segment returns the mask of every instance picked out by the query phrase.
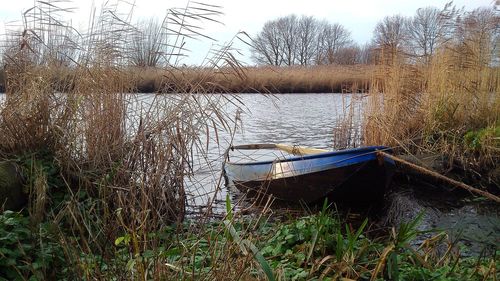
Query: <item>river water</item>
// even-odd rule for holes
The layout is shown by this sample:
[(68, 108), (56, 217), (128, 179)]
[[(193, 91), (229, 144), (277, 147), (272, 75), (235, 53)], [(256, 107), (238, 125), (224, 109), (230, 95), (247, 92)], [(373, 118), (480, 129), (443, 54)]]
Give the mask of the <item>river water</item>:
[[(221, 177), (221, 167), (225, 150), (231, 143), (235, 145), (251, 143), (284, 143), (330, 149), (334, 149), (334, 129), (342, 123), (349, 112), (355, 128), (360, 123), (364, 97), (360, 94), (282, 94), (278, 95), (240, 94), (235, 96), (233, 102), (222, 103), (221, 109), (231, 119), (237, 119), (236, 124), (228, 123), (236, 128), (233, 135), (226, 130), (211, 131), (207, 154), (195, 156), (194, 174), (187, 182), (189, 213), (193, 216), (202, 215), (208, 211), (215, 215), (224, 213), (224, 203), (227, 193), (231, 196), (233, 203), (241, 201), (242, 195), (236, 190), (227, 190)], [(420, 226), (421, 230), (438, 229), (445, 230), (451, 239), (460, 237), (462, 242), (475, 254), (485, 249), (492, 250), (500, 244), (500, 215), (498, 205), (475, 201), (463, 196), (449, 196), (449, 192), (440, 187), (406, 186), (402, 188), (395, 185), (395, 192), (388, 197), (383, 220), (389, 225), (397, 225), (414, 219), (420, 212), (424, 213), (423, 220)], [(142, 111), (137, 108), (149, 108), (162, 97), (146, 94), (138, 94), (131, 106), (133, 115), (140, 116)], [(360, 135), (353, 135), (353, 139), (358, 139)], [(0, 93), (0, 104), (4, 97)], [(166, 96), (162, 98), (172, 98), (172, 96)], [(218, 140), (213, 140), (215, 134)]]

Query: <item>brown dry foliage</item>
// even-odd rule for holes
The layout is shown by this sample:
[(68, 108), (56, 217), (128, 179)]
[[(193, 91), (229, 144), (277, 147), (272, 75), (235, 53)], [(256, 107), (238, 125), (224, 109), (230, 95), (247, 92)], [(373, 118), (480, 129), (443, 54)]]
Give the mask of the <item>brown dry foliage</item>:
[[(483, 26), (489, 24), (482, 13), (487, 13), (487, 9), (478, 10), (464, 14), (465, 21), (455, 23), (454, 39), (439, 47), (427, 63), (420, 63), (408, 54), (401, 53), (389, 63), (380, 63), (375, 70), (371, 86), (367, 109), (364, 113), (363, 136), (365, 145), (381, 144), (398, 147), (405, 153), (433, 153), (445, 156), (449, 162), (448, 168), (457, 164), (467, 171), (478, 174), (495, 167), (500, 155), (498, 144), (483, 145), (480, 149), (470, 147), (464, 140), (465, 133), (486, 128), (495, 128), (499, 126), (500, 108), (500, 70), (498, 66), (498, 49), (490, 43), (498, 35), (491, 29), (482, 30)], [(491, 14), (489, 20), (493, 22), (499, 18)], [(383, 58), (383, 52), (378, 55)], [(478, 23), (479, 18), (484, 21)]]
[[(134, 27), (119, 18), (116, 6), (105, 7), (102, 13), (91, 20), (94, 24), (88, 34), (82, 35), (74, 57), (63, 57), (64, 65), (60, 59), (61, 49), (75, 47), (66, 44), (67, 40), (51, 40), (51, 34), (67, 28), (56, 12), (66, 12), (53, 8), (60, 2), (48, 3), (40, 0), (37, 6), (25, 13), (24, 32), (9, 38), (11, 47), (5, 54), (6, 98), (0, 105), (0, 158), (10, 158), (25, 155), (35, 155), (41, 151), (49, 155), (60, 169), (60, 178), (64, 181), (67, 198), (61, 206), (46, 208), (49, 203), (47, 176), (43, 171), (34, 171), (35, 179), (31, 187), (29, 212), (36, 223), (47, 217), (61, 227), (60, 238), (69, 262), (77, 265), (74, 273), (91, 278), (103, 278), (98, 271), (85, 275), (82, 254), (105, 256), (112, 255), (113, 247), (109, 247), (118, 236), (128, 233), (133, 237), (130, 248), (132, 256), (157, 246), (158, 240), (148, 238), (148, 234), (159, 230), (163, 227), (184, 220), (186, 204), (185, 180), (192, 172), (193, 153), (203, 153), (209, 139), (202, 139), (208, 127), (227, 128), (228, 117), (220, 112), (221, 104), (229, 102), (232, 96), (216, 97), (204, 95), (208, 90), (191, 81), (185, 81), (176, 76), (169, 80), (180, 90), (177, 95), (151, 95), (151, 103), (141, 103), (138, 96), (127, 94), (136, 90), (128, 68), (122, 63), (128, 49), (120, 43), (130, 37)], [(232, 57), (228, 51), (218, 53), (212, 60), (214, 73), (218, 67), (229, 73), (232, 66), (238, 72), (237, 64), (230, 64)], [(145, 265), (139, 263), (133, 272), (144, 275)], [(64, 235), (68, 231), (79, 237), (78, 241)], [(118, 276), (126, 276), (131, 272), (113, 272)], [(81, 194), (87, 194), (88, 198), (82, 201)], [(157, 270), (166, 267), (160, 262)], [(185, 75), (179, 70), (178, 75)]]
[(292, 67), (246, 67), (239, 73), (235, 73), (232, 68), (224, 69), (188, 68), (169, 70), (154, 68), (138, 68), (128, 70), (134, 78), (139, 92), (178, 92), (186, 89), (190, 89), (195, 85), (200, 88), (193, 90), (213, 92), (252, 93), (258, 92), (263, 93), (301, 93), (366, 92), (370, 83), (371, 66), (365, 65), (357, 65), (353, 66), (330, 66)]

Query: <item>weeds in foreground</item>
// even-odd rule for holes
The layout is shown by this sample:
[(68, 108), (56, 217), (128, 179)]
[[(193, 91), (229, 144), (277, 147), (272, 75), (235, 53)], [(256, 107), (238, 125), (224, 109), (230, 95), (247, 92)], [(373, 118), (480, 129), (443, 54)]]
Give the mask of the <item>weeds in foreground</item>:
[[(91, 253), (73, 248), (78, 236), (57, 237), (57, 225), (43, 223), (33, 226), (25, 214), (7, 211), (0, 215), (0, 233), (5, 234), (0, 242), (0, 275), (10, 280), (56, 278), (62, 280), (77, 278), (88, 280), (131, 279), (184, 280), (336, 280), (343, 278), (358, 280), (427, 280), (431, 279), (448, 280), (493, 280), (498, 274), (498, 250), (478, 257), (462, 258), (454, 251), (436, 252), (437, 243), (451, 247), (453, 243), (448, 243), (445, 234), (438, 233), (413, 247), (417, 234), (418, 218), (391, 231), (386, 235), (373, 238), (366, 220), (354, 226), (350, 223), (343, 222), (340, 217), (327, 208), (316, 214), (284, 221), (253, 220), (248, 218), (234, 219), (229, 214), (224, 222), (213, 222), (201, 227), (194, 221), (165, 227), (142, 237), (133, 237), (134, 233), (123, 233), (109, 240), (108, 250), (101, 253)], [(66, 258), (67, 250), (79, 251), (70, 264)], [(138, 239), (143, 248), (139, 253), (135, 253), (134, 239)], [(155, 245), (145, 244), (146, 241), (156, 241)], [(70, 246), (60, 242), (65, 240)]]

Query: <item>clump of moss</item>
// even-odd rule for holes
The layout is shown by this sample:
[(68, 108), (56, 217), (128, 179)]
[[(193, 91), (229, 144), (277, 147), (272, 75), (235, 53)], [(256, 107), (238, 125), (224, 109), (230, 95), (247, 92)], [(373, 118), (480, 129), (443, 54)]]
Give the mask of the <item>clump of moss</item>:
[(464, 142), (467, 148), (477, 151), (482, 149), (486, 147), (500, 148), (500, 124), (495, 126), (491, 126), (483, 128), (478, 130), (474, 130), (467, 132), (464, 136)]

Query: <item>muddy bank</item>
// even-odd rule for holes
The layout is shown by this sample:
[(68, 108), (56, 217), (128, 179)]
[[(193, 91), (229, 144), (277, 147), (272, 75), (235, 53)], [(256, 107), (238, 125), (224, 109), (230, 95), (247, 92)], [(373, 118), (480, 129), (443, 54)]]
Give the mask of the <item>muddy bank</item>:
[(439, 247), (441, 251), (445, 251), (449, 243), (455, 243), (455, 248), (462, 256), (479, 255), (483, 253), (494, 254), (500, 243), (500, 204), (482, 197), (477, 197), (464, 190), (445, 185), (427, 181), (425, 177), (405, 174), (399, 174), (394, 180), (386, 197), (386, 203), (380, 221), (382, 225), (396, 228), (403, 223), (407, 223), (415, 219), (421, 214), (421, 220), (417, 229), (423, 232), (414, 243), (418, 245), (424, 240), (435, 236), (443, 232), (447, 235)]

